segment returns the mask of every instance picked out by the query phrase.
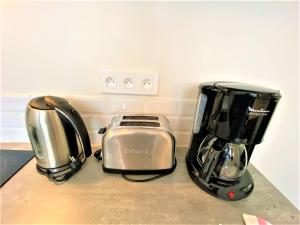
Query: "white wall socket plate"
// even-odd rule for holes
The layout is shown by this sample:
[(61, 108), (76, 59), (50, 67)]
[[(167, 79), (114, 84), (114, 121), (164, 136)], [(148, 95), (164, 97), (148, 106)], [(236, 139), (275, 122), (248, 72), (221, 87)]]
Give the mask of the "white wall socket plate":
[(158, 95), (159, 74), (150, 72), (123, 72), (117, 71), (99, 70), (100, 74), (101, 84), (101, 92), (106, 93), (132, 94), (141, 95)]

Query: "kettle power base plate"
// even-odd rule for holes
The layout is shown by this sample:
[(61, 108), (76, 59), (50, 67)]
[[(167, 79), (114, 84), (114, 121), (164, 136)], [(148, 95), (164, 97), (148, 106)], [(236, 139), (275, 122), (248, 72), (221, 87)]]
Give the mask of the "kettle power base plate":
[[(54, 182), (59, 183), (67, 180), (77, 172), (82, 166), (85, 163), (86, 159), (83, 153), (81, 153), (76, 160), (77, 161), (81, 162), (80, 163), (76, 165), (74, 164), (75, 162), (70, 161), (69, 163), (59, 167), (53, 168), (44, 168), (36, 164), (36, 170), (42, 175), (49, 177), (47, 178)], [(72, 165), (73, 162), (73, 167)]]
[(254, 185), (252, 177), (248, 171), (247, 170), (244, 174), (238, 181), (234, 182), (228, 182), (215, 179), (215, 182), (207, 183), (196, 174), (194, 168), (195, 168), (190, 161), (186, 160), (187, 169), (190, 176), (194, 183), (198, 185), (201, 189), (210, 194), (221, 199), (225, 200), (234, 201), (242, 199), (250, 195), (254, 187)]

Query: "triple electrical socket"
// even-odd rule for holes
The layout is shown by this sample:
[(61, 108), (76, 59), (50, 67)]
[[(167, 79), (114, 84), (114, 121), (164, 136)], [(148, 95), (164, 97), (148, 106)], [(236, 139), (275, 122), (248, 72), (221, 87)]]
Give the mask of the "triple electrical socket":
[(101, 87), (101, 91), (105, 93), (133, 94), (142, 95), (157, 95), (158, 93), (159, 73), (135, 72), (130, 72), (108, 71), (100, 70)]

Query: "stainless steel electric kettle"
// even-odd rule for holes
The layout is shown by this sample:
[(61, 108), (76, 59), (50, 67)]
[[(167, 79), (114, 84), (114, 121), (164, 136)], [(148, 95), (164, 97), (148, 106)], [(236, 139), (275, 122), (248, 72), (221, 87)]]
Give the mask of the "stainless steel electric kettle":
[(91, 154), (91, 145), (87, 130), (81, 117), (77, 111), (68, 103), (68, 101), (62, 98), (51, 96), (43, 96), (32, 99), (28, 104), (26, 108), (26, 124), (27, 130), (37, 161), (36, 167), (38, 172), (47, 176), (53, 181), (60, 182), (68, 179), (79, 170), (86, 160)]

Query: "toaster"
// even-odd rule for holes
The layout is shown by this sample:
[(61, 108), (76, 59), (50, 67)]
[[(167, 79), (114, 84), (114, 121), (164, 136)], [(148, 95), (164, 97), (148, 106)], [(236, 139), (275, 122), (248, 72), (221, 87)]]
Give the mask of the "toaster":
[(169, 121), (164, 116), (156, 115), (120, 115), (114, 117), (107, 128), (100, 129), (99, 133), (103, 133), (102, 142), (102, 167), (105, 172), (142, 174), (161, 173), (167, 173), (172, 171), (176, 168), (175, 149), (175, 139), (169, 125)]

